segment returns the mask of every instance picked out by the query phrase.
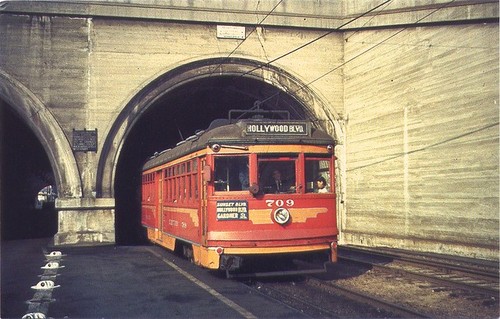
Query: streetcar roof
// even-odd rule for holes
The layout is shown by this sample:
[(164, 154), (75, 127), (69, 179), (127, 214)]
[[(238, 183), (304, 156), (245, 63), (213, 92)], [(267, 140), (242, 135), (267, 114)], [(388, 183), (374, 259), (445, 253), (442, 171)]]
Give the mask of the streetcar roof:
[(188, 154), (205, 148), (210, 145), (217, 144), (225, 145), (244, 146), (266, 144), (282, 145), (286, 144), (325, 145), (334, 144), (333, 138), (325, 132), (317, 129), (313, 127), (311, 121), (295, 120), (244, 119), (233, 123), (226, 119), (219, 119), (212, 122), (207, 131), (201, 131), (194, 135), (178, 143), (175, 147), (156, 154), (145, 163), (143, 170), (149, 169), (176, 159)]

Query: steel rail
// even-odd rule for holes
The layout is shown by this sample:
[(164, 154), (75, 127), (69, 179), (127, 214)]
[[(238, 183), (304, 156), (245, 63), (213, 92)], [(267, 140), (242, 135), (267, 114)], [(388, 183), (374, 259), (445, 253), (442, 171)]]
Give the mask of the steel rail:
[[(307, 301), (303, 298), (296, 297), (292, 294), (283, 293), (283, 292), (275, 288), (269, 287), (270, 286), (259, 282), (254, 282), (254, 285), (260, 285), (263, 289), (269, 291), (274, 295), (266, 294), (260, 289), (256, 288), (248, 284), (246, 285), (258, 293), (268, 298), (270, 298), (293, 309), (305, 313), (307, 316), (310, 310), (304, 311), (306, 309), (298, 309), (301, 308), (299, 305), (312, 309), (317, 313), (328, 318), (336, 318), (339, 316), (331, 312), (312, 303)], [(284, 299), (289, 299), (293, 301), (293, 305), (284, 301)]]
[[(431, 316), (412, 309), (406, 308), (396, 304), (350, 289), (331, 283), (325, 283), (318, 279), (308, 276), (305, 285), (310, 288), (318, 290), (322, 293), (326, 293), (333, 298), (341, 296), (354, 302), (367, 305), (374, 308), (383, 310), (388, 313), (392, 314), (399, 318), (431, 318)], [(264, 283), (258, 282), (254, 282), (255, 285), (260, 285), (261, 288), (250, 287), (260, 294), (273, 299), (292, 308), (302, 312), (307, 315), (312, 311), (329, 318), (337, 318), (340, 316), (331, 311), (308, 301), (302, 297), (298, 297), (293, 294), (284, 292)], [(265, 290), (272, 294), (263, 293)], [(292, 302), (286, 302), (283, 300), (291, 300)]]
[(307, 283), (329, 293), (333, 292), (340, 295), (357, 302), (364, 303), (377, 308), (385, 310), (387, 312), (392, 313), (396, 315), (401, 318), (431, 318), (431, 316), (427, 315), (415, 310), (407, 308), (401, 306), (357, 291), (340, 286), (331, 282), (327, 284), (316, 278), (309, 277)]
[[(450, 288), (452, 288), (474, 292), (497, 298), (500, 290), (467, 283), (462, 280), (460, 281), (447, 278), (440, 278), (436, 276), (445, 276), (448, 274), (438, 274), (432, 275), (420, 273), (404, 269), (369, 262), (364, 260), (360, 260), (355, 258), (349, 257), (338, 257), (341, 259), (361, 264), (368, 265), (374, 269), (382, 270), (386, 272), (395, 273), (415, 279), (424, 280)], [(468, 279), (474, 279), (472, 278), (465, 278)]]
[[(389, 258), (414, 264), (421, 267), (422, 265), (435, 267), (441, 267), (448, 270), (457, 271), (470, 274), (479, 277), (486, 279), (499, 281), (499, 274), (498, 267), (490, 271), (477, 269), (482, 266), (461, 266), (438, 260), (434, 257), (426, 255), (416, 255), (419, 257), (411, 257), (407, 255), (411, 252), (404, 253), (407, 256), (391, 252), (382, 252), (367, 248), (361, 248), (349, 246), (344, 246), (338, 250), (342, 250), (358, 252), (366, 254)], [(421, 258), (433, 259), (431, 260), (426, 260)]]

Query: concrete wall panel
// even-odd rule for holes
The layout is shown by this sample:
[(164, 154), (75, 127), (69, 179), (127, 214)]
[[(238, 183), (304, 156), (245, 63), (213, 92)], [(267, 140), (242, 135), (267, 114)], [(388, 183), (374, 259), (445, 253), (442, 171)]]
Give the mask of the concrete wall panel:
[(498, 252), (499, 171), (498, 122), (499, 118), (498, 95), (498, 24), (473, 25), (409, 28), (401, 31), (397, 29), (360, 32), (356, 34), (346, 33), (346, 60), (379, 43), (379, 45), (346, 65), (346, 112), (349, 118), (347, 126), (347, 215), (343, 229), (345, 242), (367, 245), (378, 245), (465, 255), (494, 259)]

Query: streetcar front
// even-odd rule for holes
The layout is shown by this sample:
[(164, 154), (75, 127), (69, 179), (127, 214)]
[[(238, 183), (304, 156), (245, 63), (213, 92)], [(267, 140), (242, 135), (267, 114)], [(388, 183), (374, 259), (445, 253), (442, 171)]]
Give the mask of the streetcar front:
[(203, 266), (225, 270), (229, 274), (237, 274), (241, 271), (255, 271), (262, 268), (271, 273), (273, 269), (278, 273), (289, 271), (305, 272), (318, 270), (307, 268), (298, 271), (291, 268), (292, 262), (301, 264), (336, 261), (337, 235), (335, 181), (335, 161), (333, 139), (325, 133), (312, 128), (309, 122), (289, 121), (268, 122), (262, 121), (240, 121), (236, 127), (242, 131), (234, 136), (225, 131), (224, 136), (209, 141), (206, 159), (206, 167), (203, 178), (206, 188), (203, 223), (203, 248), (200, 254)]

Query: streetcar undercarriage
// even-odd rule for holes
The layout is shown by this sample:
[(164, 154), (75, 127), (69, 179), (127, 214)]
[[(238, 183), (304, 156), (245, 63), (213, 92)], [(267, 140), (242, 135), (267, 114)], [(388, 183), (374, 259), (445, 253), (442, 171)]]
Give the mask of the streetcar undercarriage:
[(220, 264), (220, 270), (225, 271), (227, 278), (267, 277), (280, 276), (298, 275), (322, 273), (326, 272), (326, 266), (331, 260), (329, 251), (320, 251), (318, 252), (312, 252), (270, 255), (245, 255), (241, 256), (227, 255), (221, 255)]

